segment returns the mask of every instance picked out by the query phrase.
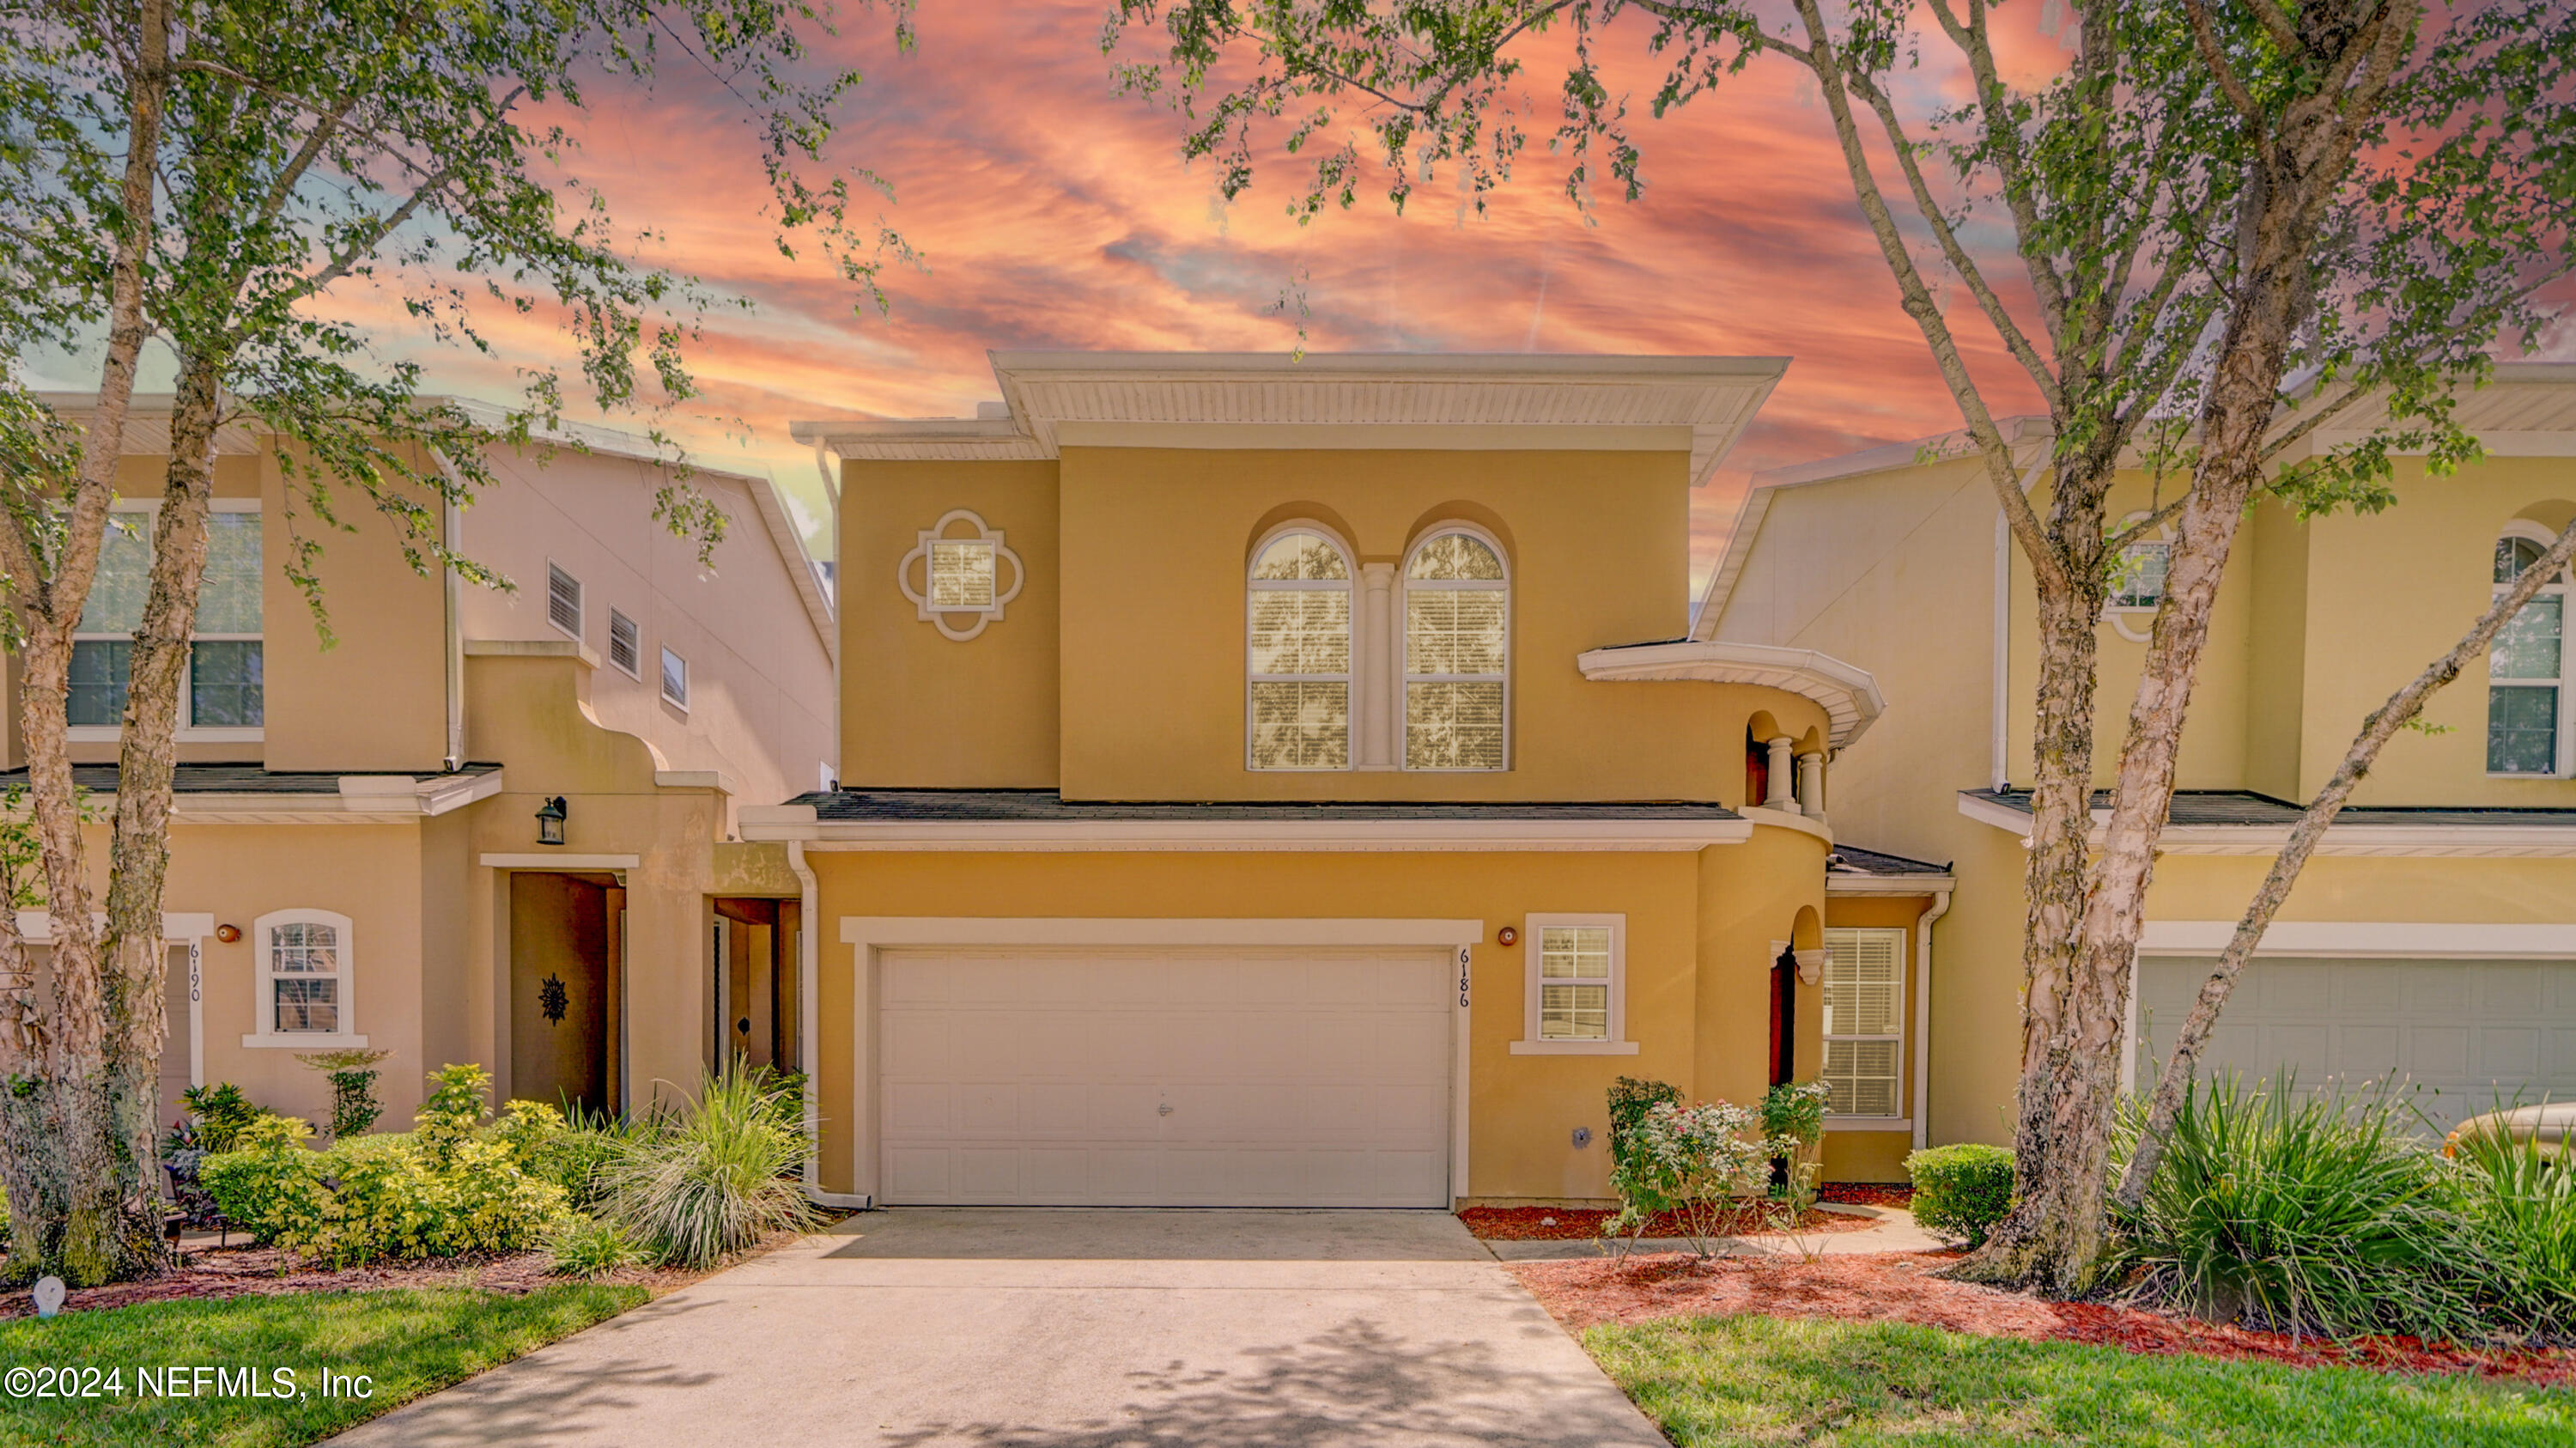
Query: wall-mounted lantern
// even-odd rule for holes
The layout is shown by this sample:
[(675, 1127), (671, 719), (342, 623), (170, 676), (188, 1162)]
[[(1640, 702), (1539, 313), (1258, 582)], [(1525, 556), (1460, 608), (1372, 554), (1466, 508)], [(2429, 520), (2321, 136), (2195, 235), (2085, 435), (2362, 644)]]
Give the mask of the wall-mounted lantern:
[(565, 843), (565, 827), (568, 811), (566, 799), (561, 795), (546, 798), (535, 814), (538, 827), (538, 841), (541, 845), (560, 846)]
[(215, 933), (217, 941), (227, 944), (239, 942), (242, 933), (240, 927), (230, 924), (222, 924), (217, 926)]

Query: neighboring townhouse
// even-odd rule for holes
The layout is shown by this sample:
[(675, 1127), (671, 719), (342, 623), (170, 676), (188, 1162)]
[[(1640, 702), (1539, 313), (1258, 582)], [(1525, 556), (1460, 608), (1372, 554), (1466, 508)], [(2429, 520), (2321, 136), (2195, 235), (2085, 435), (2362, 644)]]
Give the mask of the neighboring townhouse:
[[(1928, 1056), (1917, 1058), (1932, 1140), (2006, 1140), (2020, 1044), (2021, 945), (2036, 636), (2028, 566), (2008, 537), (1982, 463), (1910, 443), (1761, 475), (1741, 512), (1690, 636), (1820, 650), (1872, 671), (1887, 693), (1891, 717), (1836, 765), (1831, 803), (1838, 838), (1950, 865), (1955, 902), (1920, 939), (1936, 948), (1915, 966), (1907, 1012), (1928, 1019)], [(2331, 829), (2236, 990), (2203, 1062), (2253, 1078), (2295, 1069), (2301, 1088), (2402, 1079), (2437, 1127), (2509, 1095), (2576, 1095), (2576, 712), (2569, 709), (2564, 580), (2557, 580), (2501, 637), (2486, 663), (2432, 700), (2426, 732), (2399, 736)], [(2149, 1082), (2207, 972), (2300, 810), (2336, 768), (2366, 714), (2457, 640), (2492, 595), (2576, 515), (2576, 366), (2514, 364), (2458, 405), (2488, 456), (2447, 478), (2400, 458), (2394, 508), (2303, 520), (2271, 502), (2255, 507), (2240, 530), (2195, 693), (2142, 944), (2126, 1079)], [(2097, 783), (2108, 786), (2162, 581), (2167, 540), (2138, 542), (2100, 627)], [(2114, 520), (2143, 516), (2159, 495), (2148, 477), (2131, 475), (2113, 493)], [(2046, 459), (2044, 430), (2022, 421), (2010, 433), (2025, 469)]]
[(809, 888), (819, 1188), (838, 1202), (1388, 1206), (1607, 1197), (1606, 1091), (1623, 1075), (1743, 1102), (1825, 1067), (1827, 858), (1823, 759), (1858, 736), (1880, 709), (1867, 675), (1806, 651), (1687, 642), (1690, 500), (1784, 371), (1780, 358), (996, 353), (1001, 400), (968, 419), (797, 423), (838, 478), (843, 787), (742, 814), (747, 839), (784, 841)]
[[(379, 1081), (388, 1121), (408, 1121), (429, 1070), (448, 1062), (484, 1063), (502, 1094), (613, 1112), (694, 1082), (728, 1035), (737, 1054), (793, 1065), (795, 895), (782, 850), (738, 842), (736, 805), (795, 794), (832, 774), (830, 604), (770, 483), (703, 470), (687, 480), (729, 520), (709, 566), (652, 517), (669, 472), (638, 442), (586, 431), (587, 450), (491, 454), (495, 483), (442, 519), (448, 545), (519, 584), (506, 593), (407, 568), (392, 527), (348, 487), (333, 500), (350, 533), (295, 519), (325, 547), (317, 563), (331, 643), (284, 570), (291, 538), (276, 438), (242, 426), (220, 438), (209, 554), (181, 728), (165, 919), (170, 962), (163, 1115), (190, 1082), (234, 1081), (261, 1105), (326, 1121), (330, 1088), (294, 1055), (346, 1047), (389, 1050)], [(119, 513), (76, 647), (70, 703), (77, 774), (102, 807), (114, 791), (125, 660), (145, 589), (151, 521), (167, 459), (166, 408), (140, 404), (128, 429)], [(0, 766), (25, 778), (15, 701), (0, 701), (9, 729)], [(91, 865), (104, 878), (107, 839), (91, 833)], [(32, 936), (50, 933), (42, 911), (21, 914)]]

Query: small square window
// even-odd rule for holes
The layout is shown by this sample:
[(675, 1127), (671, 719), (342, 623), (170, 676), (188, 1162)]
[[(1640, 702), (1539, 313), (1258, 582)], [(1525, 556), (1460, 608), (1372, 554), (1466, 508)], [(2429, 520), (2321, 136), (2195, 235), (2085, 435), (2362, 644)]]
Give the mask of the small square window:
[(609, 614), (608, 655), (611, 664), (631, 677), (640, 679), (640, 630), (636, 622), (613, 608)]
[(2124, 610), (2152, 611), (2160, 605), (2165, 588), (2170, 558), (2170, 544), (2157, 541), (2128, 544), (2121, 549), (2114, 582), (2112, 608)]
[(663, 700), (678, 708), (685, 710), (689, 707), (689, 681), (687, 660), (666, 646), (661, 652), (660, 691)]
[(549, 562), (548, 570), (547, 618), (551, 625), (577, 640), (583, 638), (583, 584), (559, 566)]
[(993, 543), (987, 539), (940, 539), (930, 544), (930, 606), (935, 610), (980, 610), (993, 606), (996, 581), (996, 555)]

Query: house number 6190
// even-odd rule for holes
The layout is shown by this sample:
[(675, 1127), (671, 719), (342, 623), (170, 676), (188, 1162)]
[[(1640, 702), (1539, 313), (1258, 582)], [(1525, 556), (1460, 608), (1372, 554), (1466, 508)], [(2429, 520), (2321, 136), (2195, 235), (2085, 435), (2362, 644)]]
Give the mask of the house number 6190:
[(1458, 977), (1457, 985), (1459, 1006), (1464, 1009), (1470, 1005), (1471, 972), (1471, 947), (1460, 946), (1457, 953)]

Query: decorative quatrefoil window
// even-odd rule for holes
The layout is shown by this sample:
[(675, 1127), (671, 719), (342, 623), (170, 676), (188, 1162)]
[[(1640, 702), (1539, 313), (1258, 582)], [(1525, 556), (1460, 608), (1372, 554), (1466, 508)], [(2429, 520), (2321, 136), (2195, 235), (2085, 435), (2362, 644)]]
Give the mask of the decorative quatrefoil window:
[[(898, 584), (905, 597), (915, 604), (919, 620), (932, 622), (946, 638), (957, 641), (972, 640), (991, 622), (1003, 618), (1006, 605), (1019, 593), (1027, 578), (1020, 558), (1005, 545), (1003, 532), (990, 529), (973, 510), (954, 509), (943, 515), (932, 528), (919, 532), (917, 547), (904, 557), (898, 569)], [(1001, 587), (999, 575), (1005, 563), (1013, 576), (1007, 588)], [(961, 523), (973, 532), (951, 531)], [(921, 582), (916, 585), (916, 564)]]

